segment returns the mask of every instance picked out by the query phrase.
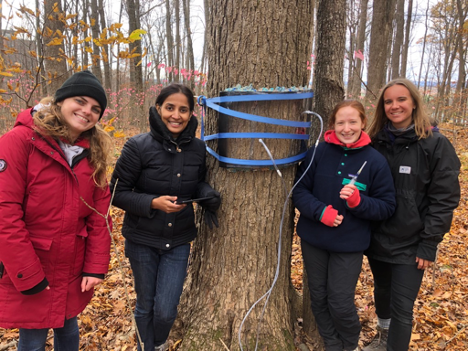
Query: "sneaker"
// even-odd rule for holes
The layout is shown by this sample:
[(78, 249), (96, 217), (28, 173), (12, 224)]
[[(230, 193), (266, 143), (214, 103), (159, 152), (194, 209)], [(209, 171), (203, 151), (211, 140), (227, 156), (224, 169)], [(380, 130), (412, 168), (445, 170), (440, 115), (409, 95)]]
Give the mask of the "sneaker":
[(365, 351), (386, 351), (387, 349), (388, 329), (381, 328), (380, 326), (377, 326), (377, 333), (371, 343), (362, 350)]
[(162, 344), (163, 345), (157, 346), (155, 347), (155, 351), (168, 351), (169, 349), (169, 342), (167, 341)]

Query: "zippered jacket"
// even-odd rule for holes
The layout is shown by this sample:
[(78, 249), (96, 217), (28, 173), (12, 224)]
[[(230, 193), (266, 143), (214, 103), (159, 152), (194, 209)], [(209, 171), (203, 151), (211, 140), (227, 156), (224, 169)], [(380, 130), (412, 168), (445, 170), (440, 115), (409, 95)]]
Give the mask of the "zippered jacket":
[(193, 115), (186, 127), (175, 141), (154, 107), (151, 107), (149, 120), (151, 129), (149, 133), (139, 134), (129, 139), (124, 146), (118, 160), (110, 184), (112, 193), (115, 189), (113, 204), (126, 211), (122, 231), (122, 235), (133, 242), (164, 250), (168, 250), (176, 246), (190, 242), (196, 237), (197, 233), (195, 222), (193, 205), (189, 204), (179, 212), (169, 213), (151, 208), (151, 203), (154, 198), (165, 195), (176, 196), (182, 200), (203, 197), (214, 190), (205, 182), (206, 168), (205, 164), (206, 150), (204, 142), (196, 138), (195, 134), (198, 123)]
[[(370, 139), (366, 133), (362, 132), (359, 140), (353, 145), (344, 145), (339, 142), (333, 131), (328, 131), (325, 135), (325, 142), (320, 143), (314, 151), (314, 147), (308, 150), (306, 157), (299, 167), (296, 176), (296, 182), (302, 177), (293, 192), (293, 201), (300, 214), (297, 226), (297, 232), (301, 239), (318, 248), (332, 252), (361, 252), (368, 248), (371, 237), (371, 222), (388, 218), (393, 214), (395, 207), (395, 193), (390, 171), (386, 159), (370, 146)], [(340, 198), (340, 190), (348, 183), (367, 160), (367, 162), (355, 184), (360, 193), (361, 201), (356, 207), (350, 208), (344, 200)], [(344, 217), (342, 223), (336, 227), (330, 227), (322, 223), (321, 219), (325, 210), (330, 205)]]
[[(35, 131), (30, 109), (19, 114), (14, 128), (0, 138), (0, 237), (0, 262), (5, 266), (0, 281), (0, 326), (4, 328), (26, 328), (30, 329), (62, 327), (66, 319), (76, 316), (83, 310), (93, 295), (93, 290), (81, 293), (82, 272), (92, 275), (103, 275), (107, 273), (110, 255), (110, 237), (105, 220), (85, 204), (82, 200), (102, 214), (106, 214), (110, 199), (109, 191), (96, 186), (92, 177), (93, 169), (87, 160), (87, 149), (69, 165), (59, 145), (54, 139), (42, 135)], [(31, 295), (24, 295), (42, 283), (46, 282), (50, 288)], [(75, 144), (88, 148), (88, 140), (80, 140)]]
[(460, 167), (460, 162), (452, 145), (446, 137), (439, 133), (437, 128), (433, 128), (433, 136), (423, 139), (418, 139), (414, 129), (396, 138), (386, 128), (378, 133), (373, 140), (373, 147), (387, 159), (390, 166), (396, 190), (397, 207), (394, 215), (374, 228), (371, 245), (367, 253), (369, 257), (386, 262), (402, 264), (414, 264), (416, 257), (431, 261), (435, 261), (438, 243), (442, 241), (444, 236), (450, 229), (454, 210), (458, 205), (460, 198), (460, 188), (458, 178)]

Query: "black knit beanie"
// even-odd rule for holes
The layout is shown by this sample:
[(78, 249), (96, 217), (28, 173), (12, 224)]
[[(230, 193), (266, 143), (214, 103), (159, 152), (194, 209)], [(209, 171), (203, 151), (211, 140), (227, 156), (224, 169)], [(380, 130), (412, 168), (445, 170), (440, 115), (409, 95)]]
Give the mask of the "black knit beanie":
[(85, 96), (93, 98), (98, 102), (101, 108), (100, 120), (107, 105), (107, 99), (105, 91), (100, 82), (94, 74), (87, 70), (82, 71), (74, 74), (64, 82), (62, 86), (56, 91), (54, 96), (55, 102), (60, 102), (67, 98), (77, 96)]

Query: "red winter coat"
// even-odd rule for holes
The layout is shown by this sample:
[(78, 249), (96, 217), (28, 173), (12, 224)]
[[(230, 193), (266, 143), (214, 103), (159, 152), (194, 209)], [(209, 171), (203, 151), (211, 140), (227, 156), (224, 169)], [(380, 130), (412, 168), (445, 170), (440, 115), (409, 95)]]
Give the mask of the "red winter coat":
[[(101, 213), (106, 213), (110, 200), (109, 190), (97, 187), (91, 176), (93, 171), (86, 157), (70, 168), (57, 142), (50, 138), (45, 138), (34, 131), (30, 109), (20, 113), (14, 128), (0, 138), (0, 260), (4, 266), (3, 276), (0, 280), (0, 326), (4, 328), (26, 328), (30, 329), (63, 327), (64, 320), (78, 315), (85, 307), (93, 295), (93, 291), (81, 292), (82, 273), (97, 274), (107, 274), (110, 255), (110, 237), (104, 219), (85, 205), (80, 197)], [(30, 296), (20, 293), (34, 287), (45, 279), (49, 281), (50, 288)], [(87, 140), (82, 140), (76, 144), (87, 148)]]

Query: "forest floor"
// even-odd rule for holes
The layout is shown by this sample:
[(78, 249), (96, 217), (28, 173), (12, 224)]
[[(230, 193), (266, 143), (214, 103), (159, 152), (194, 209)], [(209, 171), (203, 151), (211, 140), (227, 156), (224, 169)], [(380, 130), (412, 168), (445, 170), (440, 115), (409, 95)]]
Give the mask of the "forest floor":
[[(468, 129), (457, 128), (454, 133), (451, 125), (441, 130), (454, 144), (462, 164), (460, 179), (462, 194), (459, 207), (455, 212), (451, 230), (440, 245), (437, 263), (426, 271), (415, 308), (412, 340), (409, 348), (413, 351), (443, 350), (464, 351), (468, 349), (468, 264), (466, 260), (468, 251), (467, 233), (468, 229)], [(123, 254), (123, 240), (120, 234), (124, 212), (113, 207), (112, 214), (114, 225), (113, 237), (115, 245), (112, 254), (109, 273), (105, 281), (96, 289), (95, 296), (79, 318), (81, 337), (81, 350), (113, 350), (117, 351), (136, 350), (134, 330), (132, 324), (132, 310), (127, 306), (134, 306), (135, 298), (130, 267)], [(365, 345), (373, 338), (376, 316), (374, 311), (372, 274), (366, 260), (356, 289), (356, 304), (362, 325), (360, 346)], [(298, 291), (302, 292), (302, 274), (303, 270), (299, 239), (294, 235), (292, 256), (291, 277), (293, 284)], [(18, 333), (18, 329), (8, 330), (0, 329), (0, 351), (15, 350)], [(181, 340), (171, 340), (171, 351), (176, 351)], [(50, 333), (46, 350), (53, 350), (53, 337)]]

